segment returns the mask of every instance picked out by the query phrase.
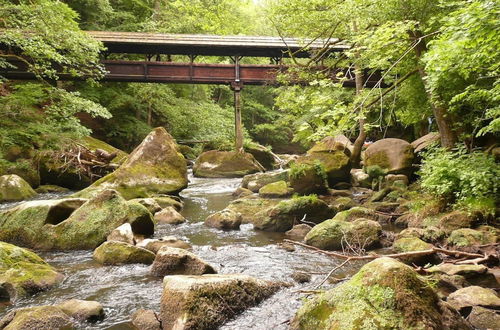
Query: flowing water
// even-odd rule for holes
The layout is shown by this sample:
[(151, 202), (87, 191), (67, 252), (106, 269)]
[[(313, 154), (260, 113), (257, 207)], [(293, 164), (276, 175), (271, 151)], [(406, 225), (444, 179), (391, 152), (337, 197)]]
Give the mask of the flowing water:
[[(233, 198), (231, 194), (240, 184), (241, 179), (202, 179), (190, 177), (190, 185), (181, 194), (184, 204), (183, 214), (189, 222), (176, 226), (159, 224), (154, 237), (173, 235), (188, 241), (193, 245), (193, 252), (216, 267), (219, 273), (242, 273), (263, 279), (290, 282), (293, 286), (283, 289), (259, 305), (250, 309), (224, 325), (221, 329), (287, 329), (288, 321), (300, 306), (305, 294), (298, 291), (313, 289), (339, 261), (299, 248), (292, 252), (288, 252), (277, 245), (285, 236), (281, 233), (270, 233), (254, 231), (251, 224), (242, 225), (240, 231), (221, 231), (204, 226), (203, 221), (207, 216), (226, 207)], [(149, 265), (101, 266), (92, 260), (92, 251), (70, 251), (66, 252), (44, 252), (39, 254), (48, 262), (66, 275), (64, 282), (53, 289), (19, 301), (13, 306), (0, 306), (0, 317), (13, 308), (41, 305), (54, 304), (73, 298), (99, 301), (105, 308), (106, 317), (103, 321), (93, 324), (82, 324), (80, 329), (132, 329), (128, 321), (136, 309), (143, 308), (158, 311), (162, 288), (162, 280), (149, 275)], [(313, 274), (311, 283), (296, 284), (290, 276), (295, 272), (305, 272)], [(359, 268), (360, 264), (353, 264), (336, 273), (339, 278), (352, 274)], [(62, 195), (43, 195), (38, 198), (57, 198)], [(12, 203), (0, 205), (0, 209), (16, 205)]]

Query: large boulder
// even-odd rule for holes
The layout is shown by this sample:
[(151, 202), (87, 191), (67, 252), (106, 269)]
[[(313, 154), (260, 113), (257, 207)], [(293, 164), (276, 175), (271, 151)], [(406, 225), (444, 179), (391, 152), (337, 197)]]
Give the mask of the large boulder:
[(112, 189), (117, 190), (126, 200), (141, 197), (148, 197), (159, 194), (174, 194), (179, 192), (187, 186), (187, 169), (186, 162), (182, 154), (177, 152), (175, 141), (164, 128), (160, 127), (154, 129), (128, 157), (124, 163), (115, 171), (98, 180), (89, 187), (76, 195), (86, 197), (93, 196), (105, 189)]
[(386, 170), (388, 174), (401, 174), (410, 175), (413, 170), (412, 166), (414, 158), (414, 153), (413, 148), (410, 143), (400, 139), (389, 138), (379, 140), (372, 144), (365, 150), (364, 157), (364, 164), (365, 168), (373, 166), (378, 166), (381, 168)]
[(254, 158), (267, 170), (273, 170), (277, 165), (277, 158), (272, 151), (264, 146), (255, 143), (251, 143), (244, 146), (244, 151), (253, 155)]
[(439, 218), (439, 222), (438, 226), (444, 231), (448, 234), (457, 229), (465, 228), (469, 228), (471, 227), (480, 220), (477, 214), (472, 213), (464, 211), (453, 211)]
[(278, 199), (268, 199), (260, 198), (256, 196), (248, 196), (250, 197), (241, 198), (233, 201), (228, 205), (227, 209), (234, 211), (242, 215), (242, 223), (255, 223), (259, 218), (259, 212), (270, 209), (279, 203), (281, 201)]
[(318, 160), (313, 162), (307, 162), (295, 163), (290, 167), (289, 176), (290, 187), (298, 194), (304, 195), (313, 194), (320, 194), (325, 193), (328, 189), (327, 175), (324, 167)]
[(243, 177), (241, 185), (242, 188), (246, 188), (253, 192), (257, 193), (259, 190), (261, 188), (268, 184), (280, 181), (288, 181), (288, 171), (278, 171), (280, 172), (258, 173), (250, 174)]
[(25, 249), (4, 242), (0, 242), (0, 302), (6, 300), (11, 302), (28, 295), (49, 289), (61, 282), (64, 276), (56, 271), (53, 267), (47, 264), (44, 260), (34, 253)]
[(270, 183), (259, 189), (259, 195), (264, 198), (284, 198), (291, 195), (293, 193), (293, 189), (289, 188), (287, 182), (285, 181), (276, 181), (278, 182)]
[(28, 199), (33, 197), (37, 194), (27, 182), (18, 175), (13, 174), (11, 175), (4, 175), (0, 176), (0, 202), (11, 201), (16, 201)]
[(180, 276), (166, 276), (163, 281), (163, 292), (161, 301), (160, 318), (163, 329), (168, 330), (174, 329), (179, 330), (186, 329), (215, 329), (231, 318), (242, 312), (246, 309), (255, 306), (278, 290), (280, 285), (270, 282), (257, 279), (247, 275), (232, 274), (226, 275)]
[(265, 170), (262, 166), (251, 154), (244, 152), (211, 150), (203, 153), (196, 159), (193, 169), (194, 176), (201, 177), (215, 178), (226, 177), (242, 177), (246, 175), (258, 172), (262, 172)]
[(414, 149), (415, 153), (419, 153), (422, 151), (426, 150), (426, 149), (434, 144), (438, 144), (440, 140), (440, 134), (437, 132), (431, 132), (423, 136), (412, 142), (411, 141), (411, 145)]
[(155, 254), (147, 249), (139, 247), (123, 242), (111, 241), (107, 241), (94, 250), (93, 259), (102, 264), (107, 265), (136, 264), (134, 263), (148, 264), (152, 264), (155, 258)]
[(71, 318), (59, 308), (55, 306), (37, 306), (39, 307), (34, 307), (19, 309), (10, 312), (0, 320), (0, 329), (7, 330), (36, 330), (75, 329), (76, 327)]
[(494, 290), (477, 286), (470, 286), (458, 290), (449, 295), (447, 302), (453, 307), (459, 311), (463, 309), (472, 307), (477, 306), (487, 307), (496, 309), (500, 309), (500, 299)]
[(236, 212), (229, 209), (225, 209), (215, 213), (207, 217), (204, 222), (206, 226), (224, 230), (238, 230), (242, 222), (242, 218), (241, 214)]
[(340, 250), (348, 248), (368, 249), (376, 246), (379, 242), (380, 237), (382, 233), (382, 228), (380, 224), (372, 220), (360, 218), (350, 222), (332, 219), (325, 221), (313, 227), (305, 237), (305, 242), (309, 245), (322, 249), (329, 250)]
[(479, 306), (474, 306), (471, 311), (468, 317), (469, 322), (477, 329), (500, 329), (500, 313), (493, 309), (486, 308)]
[(499, 235), (498, 230), (492, 227), (491, 231), (483, 229), (490, 226), (484, 226), (483, 228), (479, 227), (478, 229), (463, 228), (452, 231), (450, 235), (447, 240), (447, 243), (459, 247), (467, 247), (480, 245), (484, 244), (497, 243)]
[(294, 224), (303, 221), (318, 223), (330, 218), (335, 214), (335, 211), (329, 207), (326, 203), (318, 198), (314, 195), (309, 196), (303, 196), (282, 201), (274, 207), (270, 209), (262, 211), (258, 214), (256, 216), (254, 223), (255, 228), (263, 231), (282, 232), (290, 230)]
[(157, 253), (151, 268), (151, 273), (155, 276), (159, 277), (169, 275), (193, 275), (212, 274), (216, 273), (214, 268), (196, 255), (186, 250), (172, 247), (164, 246)]
[[(433, 249), (433, 245), (425, 242), (418, 238), (414, 237), (408, 237), (406, 238), (400, 238), (393, 242), (393, 247), (396, 253), (400, 253), (420, 251), (428, 250)], [(408, 256), (400, 259), (400, 260), (409, 264), (425, 265), (427, 263), (431, 263), (438, 262), (439, 258), (434, 254), (430, 255), (420, 256)]]
[(106, 240), (107, 236), (116, 228), (125, 223), (130, 223), (134, 234), (145, 236), (151, 236), (154, 232), (154, 223), (150, 212), (143, 206), (138, 203), (125, 201), (115, 190), (105, 190), (91, 200), (72, 199), (64, 200), (26, 202), (16, 207), (0, 213), (0, 240), (12, 242), (33, 248), (44, 250), (53, 250), (94, 249)]
[(410, 267), (394, 259), (383, 257), (371, 262), (362, 267), (359, 272), (348, 281), (307, 301), (299, 310), (291, 323), (291, 329), (416, 329), (472, 329), (467, 323), (456, 311), (440, 300), (431, 287)]

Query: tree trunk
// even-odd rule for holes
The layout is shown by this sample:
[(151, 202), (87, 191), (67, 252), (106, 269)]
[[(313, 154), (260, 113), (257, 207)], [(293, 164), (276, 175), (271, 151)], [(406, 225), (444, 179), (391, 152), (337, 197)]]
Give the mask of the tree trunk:
[(150, 127), (152, 124), (152, 109), (151, 105), (148, 105), (147, 121), (147, 123)]
[[(457, 136), (453, 129), (453, 121), (445, 106), (442, 105), (429, 87), (426, 79), (427, 75), (423, 67), (419, 63), (418, 71), (424, 85), (438, 128), (440, 134), (441, 144), (444, 148), (449, 149), (453, 148), (457, 141)], [(419, 43), (415, 47), (416, 58), (420, 60), (423, 54), (427, 49), (426, 43), (424, 39), (420, 39)], [(415, 31), (411, 33), (411, 36), (415, 41), (422, 37), (422, 33), (419, 31)]]

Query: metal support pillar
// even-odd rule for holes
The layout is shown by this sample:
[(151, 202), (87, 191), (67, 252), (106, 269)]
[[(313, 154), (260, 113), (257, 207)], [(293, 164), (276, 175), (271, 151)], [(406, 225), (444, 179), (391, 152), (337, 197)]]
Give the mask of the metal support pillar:
[(241, 95), (240, 95), (243, 85), (240, 79), (240, 67), (239, 60), (242, 58), (239, 56), (235, 56), (233, 60), (235, 64), (235, 81), (231, 84), (231, 88), (234, 93), (234, 98), (235, 120), (235, 147), (236, 151), (241, 152), (243, 151), (243, 134), (242, 130), (241, 109)]

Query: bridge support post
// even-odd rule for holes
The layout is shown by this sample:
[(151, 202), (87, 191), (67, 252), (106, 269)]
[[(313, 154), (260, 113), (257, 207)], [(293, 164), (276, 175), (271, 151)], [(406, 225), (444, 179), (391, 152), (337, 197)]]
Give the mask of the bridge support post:
[(243, 134), (242, 130), (241, 109), (241, 95), (240, 95), (242, 88), (242, 84), (232, 84), (231, 87), (234, 93), (234, 99), (235, 121), (235, 149), (240, 152), (243, 151)]

